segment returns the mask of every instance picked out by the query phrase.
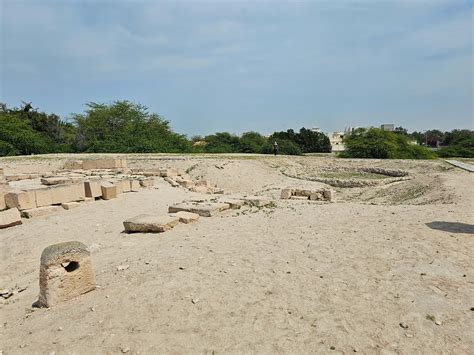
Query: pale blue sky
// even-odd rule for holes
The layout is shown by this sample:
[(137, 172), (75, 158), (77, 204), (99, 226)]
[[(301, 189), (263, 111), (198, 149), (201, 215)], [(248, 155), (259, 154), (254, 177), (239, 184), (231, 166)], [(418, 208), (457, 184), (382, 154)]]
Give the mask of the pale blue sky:
[(398, 1), (382, 0), (360, 1), (185, 1), (15, 1), (1, 0), (0, 62), (1, 70), (0, 101), (17, 106), (21, 100), (32, 101), (35, 107), (60, 114), (65, 120), (71, 112), (82, 112), (89, 101), (104, 102), (126, 99), (141, 103), (168, 119), (176, 131), (190, 135), (226, 131), (237, 133), (254, 130), (264, 133), (294, 128), (319, 126), (326, 131), (340, 130), (347, 126), (363, 126), (395, 123), (411, 130), (473, 128), (473, 1), (450, 0)]

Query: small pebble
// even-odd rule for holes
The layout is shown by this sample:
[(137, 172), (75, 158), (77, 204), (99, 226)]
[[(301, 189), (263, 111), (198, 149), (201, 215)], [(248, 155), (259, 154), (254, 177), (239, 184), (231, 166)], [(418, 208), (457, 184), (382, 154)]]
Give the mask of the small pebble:
[(414, 337), (413, 334), (408, 333), (404, 335), (408, 338), (413, 338)]
[(405, 329), (407, 329), (409, 327), (405, 322), (401, 322), (400, 321), (399, 326)]
[(127, 348), (122, 348), (121, 351), (123, 353), (127, 353), (131, 350), (130, 349), (129, 347), (125, 347)]
[(63, 327), (57, 327), (59, 328), (56, 330), (61, 331), (63, 330)]
[(199, 298), (193, 298), (192, 301), (193, 304), (197, 304), (199, 302)]
[(436, 325), (441, 325), (442, 323), (442, 322), (438, 320), (436, 321), (435, 322)]

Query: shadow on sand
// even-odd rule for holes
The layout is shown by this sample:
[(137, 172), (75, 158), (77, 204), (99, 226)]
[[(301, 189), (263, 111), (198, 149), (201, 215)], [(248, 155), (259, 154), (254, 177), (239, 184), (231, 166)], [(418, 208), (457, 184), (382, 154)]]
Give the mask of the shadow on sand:
[(433, 221), (435, 222), (426, 223), (427, 226), (432, 229), (439, 230), (452, 233), (463, 233), (474, 234), (474, 225), (464, 223), (456, 222), (447, 222)]

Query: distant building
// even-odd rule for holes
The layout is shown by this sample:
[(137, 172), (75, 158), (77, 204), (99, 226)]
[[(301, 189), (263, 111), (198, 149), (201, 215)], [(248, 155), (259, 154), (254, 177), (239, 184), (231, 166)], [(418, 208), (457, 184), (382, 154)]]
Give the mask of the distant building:
[(394, 131), (395, 129), (395, 125), (393, 124), (382, 124), (380, 128), (382, 129), (380, 130), (387, 131)]
[(329, 135), (329, 138), (332, 149), (333, 152), (344, 151), (345, 149), (345, 147), (343, 143), (343, 139), (345, 134), (345, 132), (333, 132), (333, 133)]
[(318, 127), (314, 127), (309, 130), (316, 133), (322, 133), (321, 129)]

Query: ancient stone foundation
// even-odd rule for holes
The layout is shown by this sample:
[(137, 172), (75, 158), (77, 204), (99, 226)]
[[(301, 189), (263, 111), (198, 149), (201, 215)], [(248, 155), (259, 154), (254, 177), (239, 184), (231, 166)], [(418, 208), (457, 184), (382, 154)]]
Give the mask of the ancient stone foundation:
[(41, 256), (40, 273), (40, 290), (38, 306), (43, 307), (50, 307), (62, 301), (66, 301), (95, 289), (95, 277), (91, 262), (90, 253), (87, 248), (83, 243), (76, 241), (71, 241), (52, 245), (44, 249)]

